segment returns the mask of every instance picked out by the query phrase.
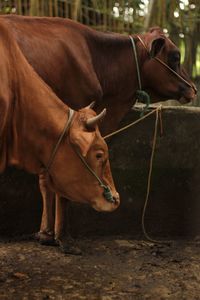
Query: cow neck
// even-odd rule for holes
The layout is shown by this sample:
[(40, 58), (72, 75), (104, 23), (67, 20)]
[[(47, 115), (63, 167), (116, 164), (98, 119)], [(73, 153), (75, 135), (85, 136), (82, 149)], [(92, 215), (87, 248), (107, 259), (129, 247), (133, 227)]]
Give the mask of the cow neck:
[(8, 164), (16, 165), (25, 169), (33, 173), (38, 173), (41, 166), (46, 164), (50, 156), (52, 150), (66, 121), (66, 116), (69, 109), (65, 104), (60, 101), (57, 97), (43, 81), (39, 77), (33, 70), (18, 50), (16, 54), (17, 59), (17, 63), (13, 89), (14, 93), (14, 99), (12, 102), (12, 116), (8, 135), (11, 142), (8, 147)]
[[(103, 92), (103, 96), (101, 100), (99, 100), (96, 106), (99, 112), (103, 107), (107, 107), (107, 114), (104, 121), (101, 126), (101, 133), (106, 134), (111, 132), (116, 129), (116, 128), (123, 117), (131, 108), (134, 104), (136, 100), (136, 90), (138, 90), (138, 81), (136, 69), (136, 65), (133, 53), (131, 42), (128, 36), (117, 34), (96, 33), (96, 31), (89, 44), (94, 67), (96, 73), (101, 85)], [(141, 61), (145, 51), (138, 51), (138, 61), (141, 69)]]
[(69, 109), (68, 113), (67, 122), (66, 122), (63, 130), (59, 137), (55, 146), (54, 147), (50, 157), (44, 169), (45, 172), (49, 172), (49, 170), (52, 164), (62, 140), (64, 137), (69, 131), (72, 121), (75, 111), (71, 109)]
[(137, 84), (137, 80), (135, 70), (135, 66), (133, 63), (133, 58), (131, 46), (129, 38), (126, 36), (118, 34), (112, 34), (96, 33), (95, 31), (95, 35), (90, 43), (90, 48), (94, 67), (98, 78), (102, 87), (104, 96), (109, 95), (121, 96), (123, 94), (124, 97), (128, 96), (129, 97), (133, 95), (133, 87)]

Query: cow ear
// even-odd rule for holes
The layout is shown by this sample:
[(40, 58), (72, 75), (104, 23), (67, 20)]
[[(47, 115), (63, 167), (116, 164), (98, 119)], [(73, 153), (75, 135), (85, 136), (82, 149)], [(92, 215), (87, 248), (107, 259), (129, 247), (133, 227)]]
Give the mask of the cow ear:
[(77, 147), (81, 155), (85, 157), (90, 149), (95, 137), (95, 131), (90, 132), (83, 129), (77, 130), (78, 129), (74, 130), (70, 130), (70, 140), (73, 145), (75, 145), (76, 149)]
[(151, 33), (158, 34), (156, 35), (160, 34), (158, 35), (163, 34), (163, 30), (159, 27), (158, 26), (154, 26), (154, 27), (149, 28), (148, 32)]
[(163, 47), (165, 43), (165, 39), (161, 37), (157, 37), (159, 38), (155, 38), (151, 43), (149, 49), (149, 53), (152, 58), (156, 56), (157, 56), (157, 55), (161, 50)]

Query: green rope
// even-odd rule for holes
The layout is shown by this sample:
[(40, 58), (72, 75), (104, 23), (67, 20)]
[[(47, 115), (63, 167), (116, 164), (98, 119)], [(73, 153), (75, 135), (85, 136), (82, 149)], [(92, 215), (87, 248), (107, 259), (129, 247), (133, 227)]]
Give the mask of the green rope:
[(104, 190), (103, 194), (105, 198), (108, 202), (114, 203), (115, 201), (112, 195), (112, 193), (109, 187), (109, 186), (104, 185), (102, 181), (94, 171), (93, 171), (84, 158), (77, 149), (73, 146), (73, 148), (75, 152), (79, 157), (90, 173), (96, 178), (100, 185), (103, 189)]
[(139, 101), (145, 103), (146, 105), (143, 109), (140, 114), (140, 116), (141, 118), (148, 109), (150, 104), (150, 97), (148, 93), (142, 90), (137, 90), (136, 92), (136, 96)]
[(110, 189), (108, 186), (102, 185), (102, 186), (104, 190), (103, 194), (106, 200), (110, 202), (114, 202), (111, 190)]
[(131, 41), (132, 46), (135, 59), (137, 75), (138, 80), (139, 90), (136, 91), (136, 96), (139, 101), (145, 103), (146, 105), (142, 111), (141, 112), (140, 117), (142, 117), (146, 111), (147, 111), (150, 104), (150, 97), (148, 93), (143, 90), (142, 89), (141, 79), (139, 65), (138, 61), (137, 52), (134, 39), (133, 40), (132, 36), (129, 36), (129, 37)]

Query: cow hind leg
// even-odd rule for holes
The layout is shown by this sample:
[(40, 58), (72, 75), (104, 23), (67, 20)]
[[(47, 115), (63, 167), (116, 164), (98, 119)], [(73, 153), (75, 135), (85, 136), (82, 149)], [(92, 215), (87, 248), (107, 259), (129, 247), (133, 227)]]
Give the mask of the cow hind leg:
[(40, 231), (36, 234), (36, 238), (41, 244), (46, 245), (55, 245), (54, 234), (54, 221), (55, 217), (54, 213), (55, 205), (55, 196), (54, 192), (51, 191), (48, 186), (48, 180), (47, 176), (49, 176), (45, 173), (41, 172), (39, 176), (39, 185), (42, 196), (43, 205), (42, 218), (40, 227)]
[(55, 212), (56, 210), (55, 217), (55, 240), (58, 245), (63, 253), (68, 254), (77, 255), (81, 255), (81, 250), (76, 246), (74, 241), (70, 235), (69, 230), (69, 217), (68, 219), (69, 213), (69, 202), (68, 200), (63, 198), (56, 194), (56, 207)]

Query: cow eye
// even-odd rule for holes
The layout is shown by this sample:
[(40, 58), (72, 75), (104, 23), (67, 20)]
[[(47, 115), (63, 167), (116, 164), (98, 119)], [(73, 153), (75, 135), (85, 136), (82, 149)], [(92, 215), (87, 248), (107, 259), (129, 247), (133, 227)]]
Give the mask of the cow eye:
[(177, 69), (180, 65), (180, 53), (176, 51), (172, 51), (169, 53), (168, 60), (169, 66), (176, 71)]
[(103, 153), (104, 152), (100, 151), (96, 153), (96, 157), (98, 161), (99, 160), (103, 158)]
[(174, 55), (173, 60), (175, 63), (179, 63), (180, 61), (180, 56), (181, 55), (178, 54)]
[(171, 59), (171, 63), (176, 63), (176, 64), (180, 63), (180, 55), (177, 51), (176, 53), (172, 53), (174, 54), (172, 55), (170, 61)]

